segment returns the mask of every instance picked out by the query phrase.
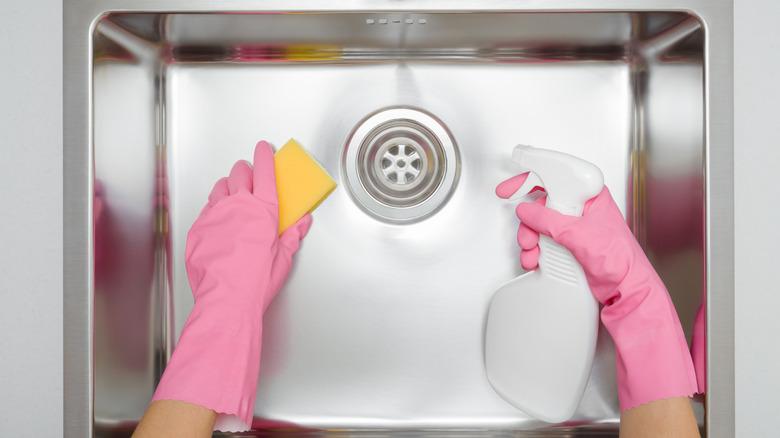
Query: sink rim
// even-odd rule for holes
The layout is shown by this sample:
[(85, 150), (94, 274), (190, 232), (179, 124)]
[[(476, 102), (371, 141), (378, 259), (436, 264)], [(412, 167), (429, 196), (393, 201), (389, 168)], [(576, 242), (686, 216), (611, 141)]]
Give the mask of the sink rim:
[(64, 9), (63, 127), (64, 131), (63, 223), (64, 243), (63, 283), (64, 355), (64, 435), (68, 437), (93, 435), (92, 304), (92, 236), (90, 230), (92, 202), (92, 170), (89, 165), (92, 160), (91, 60), (92, 56), (91, 36), (98, 19), (110, 12), (332, 12), (369, 11), (468, 12), (484, 11), (507, 12), (682, 11), (696, 16), (706, 27), (704, 68), (705, 150), (706, 273), (707, 301), (707, 364), (717, 363), (719, 367), (708, 367), (708, 385), (706, 427), (712, 437), (734, 436), (734, 307), (733, 152), (733, 93), (732, 0), (643, 0), (639, 2), (626, 0), (591, 0), (586, 9), (580, 0), (549, 0), (542, 9), (532, 1), (419, 0), (402, 3), (390, 0), (357, 0), (347, 4), (322, 0), (301, 0), (293, 7), (282, 0), (251, 1), (225, 0), (217, 10), (209, 0), (193, 0), (184, 7), (176, 0), (145, 0), (134, 2), (123, 0), (76, 0)]

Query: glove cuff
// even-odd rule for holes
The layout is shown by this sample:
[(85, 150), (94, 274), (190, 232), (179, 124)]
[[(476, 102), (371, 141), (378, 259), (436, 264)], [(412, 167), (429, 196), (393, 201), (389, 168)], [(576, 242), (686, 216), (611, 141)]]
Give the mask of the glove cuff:
[(662, 399), (676, 397), (690, 397), (697, 392), (697, 381), (690, 353), (674, 305), (659, 278), (658, 282), (644, 283), (646, 290), (628, 294), (621, 294), (622, 298), (615, 301), (602, 309), (602, 320), (613, 339), (616, 351), (618, 392), (621, 412), (643, 404)]
[(238, 314), (228, 320), (215, 317), (196, 304), (185, 325), (178, 343), (153, 396), (153, 400), (177, 400), (202, 406), (219, 413), (214, 430), (235, 431), (245, 431), (251, 429), (259, 370), (262, 333), (262, 318), (246, 314)]

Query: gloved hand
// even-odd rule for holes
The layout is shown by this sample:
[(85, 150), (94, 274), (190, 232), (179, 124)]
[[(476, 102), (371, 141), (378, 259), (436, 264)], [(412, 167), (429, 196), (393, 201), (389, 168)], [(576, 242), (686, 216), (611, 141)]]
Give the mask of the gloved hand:
[(259, 142), (254, 153), (254, 168), (246, 161), (239, 161), (232, 168), (229, 177), (217, 180), (205, 206), (187, 235), (185, 263), (195, 302), (181, 335), (152, 400), (178, 400), (203, 406), (219, 413), (214, 430), (242, 431), (251, 429), (260, 361), (263, 313), (286, 279), (291, 268), (292, 259), (312, 222), (308, 214), (278, 237), (278, 206), (274, 170), (273, 150), (267, 142)]
[(706, 329), (705, 325), (706, 319), (706, 295), (702, 293), (701, 301), (696, 313), (694, 321), (691, 343), (691, 353), (697, 378), (698, 394), (706, 394), (706, 383), (707, 379), (706, 372)]
[[(519, 204), (516, 213), (521, 222), (517, 238), (522, 250), (521, 263), (526, 270), (537, 268), (539, 255), (539, 233), (545, 234), (568, 249), (582, 266), (592, 293), (602, 305), (601, 319), (613, 339), (616, 350), (618, 393), (622, 411), (653, 401), (673, 397), (691, 396), (697, 389), (696, 378), (685, 338), (674, 306), (664, 285), (631, 232), (606, 186), (600, 194), (586, 203), (581, 217), (564, 215), (544, 206), (545, 199)], [(496, 188), (497, 195), (505, 199), (519, 189), (528, 174), (524, 174), (506, 180)]]

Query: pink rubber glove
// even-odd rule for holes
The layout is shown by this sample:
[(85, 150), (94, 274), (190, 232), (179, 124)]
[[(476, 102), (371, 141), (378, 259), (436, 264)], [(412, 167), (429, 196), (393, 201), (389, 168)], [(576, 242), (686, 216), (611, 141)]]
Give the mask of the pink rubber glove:
[(706, 394), (706, 329), (705, 325), (706, 317), (706, 297), (703, 293), (694, 321), (691, 343), (691, 353), (696, 374), (698, 388), (697, 392), (700, 394)]
[[(618, 393), (622, 411), (653, 401), (673, 397), (691, 396), (697, 389), (696, 378), (685, 338), (674, 306), (664, 285), (631, 232), (606, 186), (600, 194), (586, 203), (581, 217), (567, 216), (545, 207), (543, 198), (531, 203), (521, 203), (515, 210), (522, 224), (518, 232), (518, 241), (523, 251), (521, 262), (525, 269), (536, 269), (539, 253), (538, 242), (540, 233), (547, 235), (568, 249), (582, 266), (592, 292), (597, 300), (603, 304), (601, 319), (613, 339), (616, 350)], [(525, 180), (526, 173), (501, 183), (496, 190), (498, 196), (504, 198), (511, 196)]]
[(246, 161), (239, 161), (233, 167), (229, 177), (217, 181), (204, 208), (190, 230), (186, 242), (186, 267), (195, 302), (170, 361), (155, 392), (153, 400), (178, 400), (203, 406), (219, 413), (214, 430), (243, 431), (251, 429), (260, 361), (263, 313), (284, 282), (291, 268), (292, 259), (311, 224), (311, 216), (306, 216), (278, 237), (278, 206), (275, 182), (273, 150), (267, 142), (259, 142), (254, 152), (254, 168)]

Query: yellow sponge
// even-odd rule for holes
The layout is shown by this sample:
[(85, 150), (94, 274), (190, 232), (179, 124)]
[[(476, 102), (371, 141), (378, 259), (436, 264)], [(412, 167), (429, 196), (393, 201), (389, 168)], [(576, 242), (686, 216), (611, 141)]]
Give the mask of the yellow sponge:
[(312, 211), (336, 188), (336, 183), (322, 166), (299, 145), (294, 139), (290, 139), (286, 144), (275, 153), (275, 172), (279, 205), (279, 234), (283, 232), (307, 213)]

